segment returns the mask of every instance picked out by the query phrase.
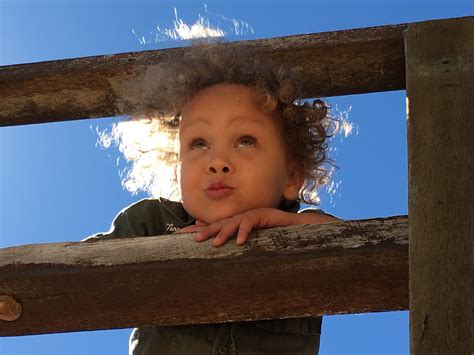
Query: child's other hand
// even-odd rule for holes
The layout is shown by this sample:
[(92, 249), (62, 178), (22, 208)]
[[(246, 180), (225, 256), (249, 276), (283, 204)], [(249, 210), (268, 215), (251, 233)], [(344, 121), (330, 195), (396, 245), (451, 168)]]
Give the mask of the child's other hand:
[(228, 218), (224, 218), (210, 224), (197, 220), (196, 224), (180, 229), (177, 233), (184, 233), (195, 232), (193, 239), (196, 241), (204, 241), (214, 236), (213, 245), (217, 247), (222, 246), (231, 237), (237, 233), (236, 245), (243, 245), (246, 241), (251, 230), (269, 227), (283, 226), (292, 224), (290, 220), (295, 214), (282, 211), (277, 209), (269, 208), (257, 208)]

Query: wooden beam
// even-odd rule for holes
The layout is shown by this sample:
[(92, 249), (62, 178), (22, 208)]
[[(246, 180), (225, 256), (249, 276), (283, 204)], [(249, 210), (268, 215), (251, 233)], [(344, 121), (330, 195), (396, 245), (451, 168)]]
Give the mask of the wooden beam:
[(188, 234), (95, 241), (28, 245), (0, 249), (0, 294), (4, 299), (5, 317), (11, 321), (0, 320), (0, 336), (8, 336), (153, 325), (173, 325), (268, 319), (333, 314), (399, 310), (408, 309), (408, 228), (406, 215), (395, 217), (268, 229), (253, 232), (248, 242), (240, 247), (231, 242), (220, 248), (212, 247), (211, 242), (195, 243)]
[[(0, 126), (18, 125), (133, 114), (135, 102), (140, 102), (144, 100), (139, 92), (124, 89), (125, 84), (133, 80), (143, 80), (147, 70), (167, 60), (175, 61), (183, 56), (187, 48), (176, 48), (54, 61), (0, 67)], [(226, 46), (235, 46), (249, 49), (257, 55), (271, 59), (278, 65), (283, 64), (294, 68), (304, 75), (304, 97), (315, 97), (354, 94), (380, 91), (405, 89), (403, 33), (407, 25), (403, 24), (342, 31), (319, 33), (230, 43)], [(157, 104), (151, 100), (150, 105)]]
[(474, 18), (426, 22), (409, 26), (406, 36), (409, 170), (410, 275), (410, 314), (411, 354), (474, 354), (473, 287), (473, 232), (474, 200), (473, 196), (474, 166), (474, 111), (473, 107), (474, 89)]

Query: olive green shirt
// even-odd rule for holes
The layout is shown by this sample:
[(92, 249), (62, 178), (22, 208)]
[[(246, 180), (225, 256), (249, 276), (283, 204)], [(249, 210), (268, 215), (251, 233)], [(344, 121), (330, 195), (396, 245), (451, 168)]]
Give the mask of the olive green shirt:
[[(130, 355), (162, 355), (181, 354), (185, 355), (206, 354), (233, 355), (238, 354), (253, 355), (276, 354), (317, 354), (319, 350), (319, 342), (322, 317), (306, 317), (259, 321), (156, 327), (146, 327), (133, 329), (130, 339)], [(184, 227), (195, 223), (195, 219), (188, 215), (180, 203), (161, 198), (159, 199), (144, 199), (124, 209), (116, 216), (109, 231), (105, 233), (100, 233), (87, 238), (87, 242), (102, 239), (107, 239), (170, 234)], [(287, 201), (278, 208), (282, 210), (297, 213), (300, 206), (296, 201)], [(304, 212), (324, 213), (320, 210), (305, 210)]]

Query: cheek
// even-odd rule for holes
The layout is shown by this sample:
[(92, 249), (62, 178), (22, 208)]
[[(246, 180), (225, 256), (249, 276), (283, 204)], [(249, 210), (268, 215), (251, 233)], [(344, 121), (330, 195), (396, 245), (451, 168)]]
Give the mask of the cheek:
[(188, 167), (186, 160), (182, 160), (180, 161), (179, 172), (179, 177), (180, 175), (179, 183), (181, 186), (185, 185), (188, 175), (187, 171), (189, 170)]
[(180, 168), (180, 178), (179, 182), (181, 194), (181, 201), (185, 210), (191, 213), (192, 207), (191, 201), (193, 200), (192, 195), (193, 191), (195, 190), (193, 182), (193, 176), (189, 173), (193, 170), (189, 166), (189, 165), (182, 161)]
[(187, 187), (186, 186), (188, 185), (189, 177), (189, 172), (188, 166), (184, 163), (182, 163), (180, 167), (180, 184), (182, 189)]
[(285, 189), (287, 182), (287, 170), (286, 166), (283, 162), (275, 161), (275, 164), (267, 165), (265, 177), (269, 186), (273, 189), (274, 193), (277, 194), (282, 195)]
[(286, 184), (286, 177), (284, 174), (284, 167), (278, 164), (268, 164), (268, 161), (257, 165), (260, 168), (249, 168), (242, 174), (245, 174), (245, 181), (249, 182), (251, 186), (261, 194), (268, 196), (280, 195), (283, 191)]
[(194, 165), (189, 159), (186, 159), (181, 162), (180, 167), (180, 184), (182, 191), (189, 193), (189, 190), (195, 188), (195, 185), (198, 184), (198, 172), (199, 170), (195, 163)]

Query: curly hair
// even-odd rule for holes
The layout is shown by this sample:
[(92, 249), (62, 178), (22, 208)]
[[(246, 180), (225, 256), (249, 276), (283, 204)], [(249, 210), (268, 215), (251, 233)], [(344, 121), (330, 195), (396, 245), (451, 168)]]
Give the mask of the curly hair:
[[(335, 167), (334, 163), (327, 156), (328, 140), (337, 130), (336, 120), (329, 115), (329, 106), (321, 100), (303, 100), (300, 80), (294, 71), (282, 66), (278, 67), (270, 61), (261, 59), (249, 51), (238, 46), (226, 44), (207, 44), (199, 43), (189, 47), (180, 60), (164, 61), (159, 66), (151, 67), (139, 78), (126, 84), (124, 90), (140, 90), (143, 100), (135, 105), (136, 114), (128, 120), (115, 125), (110, 135), (101, 137), (103, 142), (113, 140), (132, 164), (121, 182), (130, 192), (145, 191), (154, 197), (164, 197), (175, 200), (180, 198), (177, 173), (179, 164), (178, 130), (180, 121), (180, 112), (184, 105), (200, 90), (220, 83), (238, 84), (254, 88), (262, 110), (267, 113), (276, 113), (281, 120), (289, 159), (299, 165), (304, 171), (305, 180), (296, 200), (310, 204), (319, 204), (317, 191), (327, 180), (330, 166)], [(154, 102), (155, 109), (151, 110), (147, 103)]]

